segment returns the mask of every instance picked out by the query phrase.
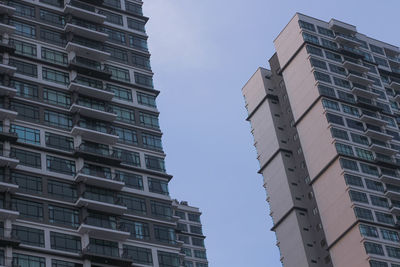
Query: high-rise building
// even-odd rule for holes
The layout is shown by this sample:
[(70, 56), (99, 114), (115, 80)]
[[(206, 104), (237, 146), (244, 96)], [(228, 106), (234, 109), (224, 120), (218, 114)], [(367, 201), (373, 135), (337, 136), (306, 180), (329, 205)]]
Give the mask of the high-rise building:
[(327, 22), (297, 13), (274, 41), (276, 52), (269, 61), (271, 71), (260, 67), (243, 88), (247, 108), (260, 164), (259, 172), (263, 175), (275, 231), (283, 265), (287, 267), (297, 266), (372, 267), (400, 267), (399, 231), (400, 227), (400, 137), (399, 133), (400, 113), (399, 107), (400, 93), (400, 51), (398, 47), (372, 38), (358, 32), (355, 26), (333, 19)]
[(179, 217), (177, 225), (177, 239), (183, 243), (182, 252), (185, 255), (183, 261), (183, 267), (207, 267), (208, 265), (204, 240), (205, 240), (205, 235), (204, 237), (201, 221), (200, 219), (201, 215), (199, 208), (191, 206), (189, 206), (187, 201), (183, 201), (179, 202), (175, 199), (173, 203), (174, 212), (175, 216)]
[(13, 0), (0, 3), (0, 54), (0, 130), (0, 265), (25, 267), (154, 266), (181, 267), (181, 242), (175, 240), (175, 231), (178, 218), (173, 215), (172, 200), (168, 193), (168, 183), (172, 177), (166, 173), (156, 104), (157, 90), (153, 87), (145, 25), (148, 19), (142, 12), (142, 2), (138, 0)]

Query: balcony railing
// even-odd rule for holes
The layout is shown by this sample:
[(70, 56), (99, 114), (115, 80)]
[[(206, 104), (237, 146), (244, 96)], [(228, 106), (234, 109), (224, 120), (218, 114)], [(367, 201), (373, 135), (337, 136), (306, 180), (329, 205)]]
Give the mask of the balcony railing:
[(85, 3), (79, 2), (81, 1), (74, 0), (70, 0), (67, 4), (71, 5), (71, 6), (86, 10), (87, 11), (91, 12), (95, 12), (95, 7)]

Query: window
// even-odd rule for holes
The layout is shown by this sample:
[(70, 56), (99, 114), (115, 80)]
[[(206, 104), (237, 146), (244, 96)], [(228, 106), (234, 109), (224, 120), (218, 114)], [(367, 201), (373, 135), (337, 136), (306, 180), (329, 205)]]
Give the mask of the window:
[(349, 128), (355, 129), (360, 131), (364, 131), (364, 127), (362, 122), (357, 121), (346, 118), (346, 122)]
[(66, 226), (68, 226), (76, 228), (79, 226), (79, 211), (73, 209), (49, 205), (48, 210), (49, 208), (49, 222), (51, 223), (58, 224)]
[(342, 62), (342, 58), (339, 54), (333, 53), (329, 51), (325, 50), (325, 54), (326, 58), (327, 58), (334, 61), (338, 62)]
[(349, 193), (351, 200), (357, 202), (365, 203), (369, 203), (368, 200), (367, 195), (364, 193), (352, 190), (350, 190)]
[(188, 229), (187, 224), (179, 223), (177, 223), (177, 229), (184, 232), (188, 232)]
[(44, 123), (58, 128), (69, 130), (72, 128), (72, 120), (71, 116), (60, 113), (47, 110), (45, 110), (44, 115)]
[(146, 214), (146, 205), (145, 200), (140, 198), (134, 197), (129, 195), (121, 194), (120, 197), (123, 204), (124, 205), (128, 208), (128, 210), (135, 213)]
[(346, 183), (349, 185), (355, 185), (353, 186), (363, 187), (363, 183), (361, 177), (356, 176), (348, 174), (343, 175), (345, 176)]
[(175, 212), (175, 216), (177, 216), (183, 220), (186, 220), (185, 212), (177, 210)]
[(52, 180), (49, 180), (47, 185), (48, 189), (48, 194), (55, 198), (73, 202), (77, 199), (78, 195), (77, 190), (75, 186), (71, 184), (60, 182)]
[(121, 5), (120, 0), (104, 0), (103, 5), (119, 9), (121, 9)]
[(125, 184), (125, 186), (133, 188), (140, 190), (143, 190), (143, 179), (141, 175), (134, 174), (132, 173), (128, 173), (116, 170), (116, 174)]
[(154, 170), (162, 172), (166, 172), (165, 167), (164, 159), (158, 157), (147, 155), (145, 155), (145, 161), (147, 170), (148, 169)]
[(345, 140), (349, 140), (349, 138), (347, 132), (343, 130), (335, 128), (332, 127), (331, 129), (331, 133), (333, 137)]
[(15, 34), (34, 39), (36, 38), (36, 27), (33, 25), (13, 20), (10, 20), (10, 24), (14, 26), (15, 26)]
[(160, 251), (157, 252), (158, 255), (159, 267), (179, 267), (180, 265), (180, 259), (178, 254), (171, 253)]
[(49, 43), (52, 44), (64, 47), (66, 43), (66, 39), (64, 35), (61, 33), (46, 29), (43, 29), (43, 27), (40, 31), (40, 38), (44, 41)]
[(347, 75), (345, 68), (332, 64), (329, 64), (329, 67), (331, 71), (340, 75)]
[(148, 51), (147, 40), (143, 38), (133, 35), (129, 35), (129, 45), (133, 48), (144, 51)]
[(28, 63), (23, 61), (15, 60), (17, 59), (10, 58), (9, 61), (9, 65), (17, 68), (16, 72), (20, 74), (32, 77), (37, 77), (37, 65)]
[(41, 168), (41, 158), (40, 153), (37, 153), (20, 149), (15, 148), (11, 148), (11, 156), (16, 158), (20, 161), (19, 164), (34, 168)]
[(133, 260), (133, 262), (141, 264), (149, 265), (153, 265), (153, 262), (151, 249), (144, 248), (133, 246), (127, 245), (123, 245), (123, 248), (124, 256)]
[(139, 104), (151, 107), (156, 107), (156, 97), (151, 95), (139, 92), (137, 92), (137, 96), (138, 102)]
[(183, 242), (185, 244), (190, 244), (189, 237), (184, 235), (178, 235), (178, 240)]
[(140, 123), (142, 126), (159, 129), (159, 123), (158, 118), (156, 115), (148, 114), (150, 113), (139, 112), (139, 117)]
[(389, 206), (389, 204), (386, 198), (382, 197), (379, 197), (374, 195), (370, 195), (371, 203), (376, 206), (388, 208)]
[(138, 4), (127, 1), (125, 1), (125, 4), (126, 12), (128, 12), (128, 13), (142, 16), (143, 14), (142, 10), (142, 6)]
[(371, 51), (372, 51), (379, 54), (384, 55), (385, 55), (383, 49), (380, 47), (370, 44), (369, 44)]
[(19, 212), (21, 217), (24, 217), (38, 220), (42, 221), (43, 219), (43, 204), (31, 201), (32, 200), (27, 200), (17, 199), (13, 198), (15, 199), (12, 199), (12, 209), (17, 211)]
[(24, 244), (34, 246), (44, 247), (44, 231), (42, 230), (27, 227), (16, 225), (14, 225), (12, 231), (15, 236)]
[(340, 99), (351, 103), (355, 103), (355, 100), (353, 95), (352, 94), (343, 92), (344, 91), (337, 90), (339, 100)]
[(394, 220), (392, 215), (390, 214), (380, 212), (376, 211), (375, 210), (375, 215), (378, 222), (394, 225)]
[(29, 43), (14, 39), (10, 39), (10, 43), (15, 46), (15, 53), (18, 54), (26, 56), (35, 57), (37, 56), (37, 48), (35, 44), (33, 44)]
[(334, 37), (333, 31), (329, 30), (329, 29), (318, 26), (317, 27), (318, 33), (325, 35), (329, 37), (335, 38)]
[(140, 166), (140, 157), (139, 153), (118, 148), (115, 148), (115, 154), (116, 154), (118, 158), (122, 160), (122, 163), (135, 166)]
[(63, 27), (65, 24), (65, 20), (64, 16), (60, 15), (56, 13), (50, 12), (46, 10), (42, 9), (40, 9), (40, 18), (43, 22), (44, 21), (49, 24), (53, 25), (57, 27)]
[(384, 188), (382, 183), (380, 182), (367, 179), (365, 179), (365, 182), (368, 189), (380, 192), (384, 192)]
[(299, 21), (299, 26), (303, 29), (309, 30), (315, 32), (315, 26), (312, 24), (311, 23), (300, 20)]
[(151, 70), (150, 61), (150, 59), (148, 57), (139, 55), (137, 54), (132, 54), (132, 63), (134, 66), (142, 68), (147, 70)]
[(34, 98), (34, 99), (38, 98), (38, 86), (33, 84), (28, 83), (16, 80), (11, 80), (11, 86), (12, 86), (17, 89), (17, 95), (22, 97), (29, 98)]
[(200, 216), (199, 214), (189, 213), (188, 212), (188, 217), (189, 221), (196, 222), (200, 223)]
[(371, 226), (362, 224), (360, 224), (359, 227), (360, 231), (363, 236), (373, 237), (375, 238), (379, 238), (378, 232), (376, 227)]
[(126, 44), (126, 40), (125, 33), (120, 31), (118, 31), (114, 29), (108, 28), (104, 28), (104, 31), (107, 35), (108, 33), (108, 40), (115, 43), (124, 45)]
[(83, 265), (81, 264), (69, 262), (64, 261), (60, 260), (52, 259), (52, 266), (50, 267), (83, 267)]
[(151, 76), (135, 72), (135, 83), (139, 85), (147, 86), (148, 87), (153, 88), (153, 81)]
[(105, 65), (106, 70), (110, 71), (111, 73), (111, 78), (117, 80), (125, 82), (130, 82), (130, 78), (129, 71), (126, 69), (124, 69), (109, 65)]
[(322, 46), (327, 47), (325, 48), (329, 48), (335, 50), (336, 50), (338, 46), (337, 45), (335, 42), (322, 38), (321, 37), (321, 42)]
[(312, 46), (308, 45), (306, 47), (308, 53), (311, 54), (323, 57), (322, 49)]
[(360, 219), (364, 219), (366, 220), (373, 221), (373, 216), (371, 210), (365, 209), (366, 208), (355, 207), (354, 210), (356, 217)]
[(194, 250), (194, 257), (197, 258), (204, 259), (208, 258), (206, 256), (206, 251), (200, 250)]
[(69, 83), (69, 73), (67, 73), (44, 67), (42, 69), (42, 78), (45, 80), (56, 83), (64, 85), (68, 85)]
[(155, 201), (151, 201), (151, 210), (153, 216), (158, 217), (169, 219), (173, 218), (172, 217), (172, 209), (171, 205), (160, 202)]
[(365, 242), (364, 245), (367, 253), (379, 255), (381, 255), (383, 256), (384, 254), (382, 246), (379, 244), (374, 243), (370, 242)]
[(21, 126), (19, 125), (11, 124), (11, 127), (10, 132), (15, 133), (17, 133), (18, 138), (18, 142), (28, 143), (29, 144), (40, 145), (40, 130), (30, 128)]
[(13, 260), (13, 265), (17, 266), (38, 267), (44, 267), (46, 266), (45, 261), (46, 261), (45, 258), (41, 257), (33, 256), (24, 254), (16, 253), (12, 253), (13, 257), (12, 262)]
[(68, 175), (75, 175), (75, 161), (65, 159), (47, 155), (46, 158), (47, 166), (47, 170)]
[(11, 2), (8, 2), (8, 5), (15, 8), (15, 12), (14, 14), (18, 16), (21, 16), (29, 18), (35, 18), (35, 7), (28, 5), (25, 3), (18, 3), (13, 1), (9, 1)]
[(130, 123), (135, 123), (135, 112), (133, 109), (125, 108), (118, 106), (112, 106), (113, 113), (116, 113), (117, 115), (117, 120), (124, 121)]
[(64, 1), (62, 0), (40, 0), (41, 3), (43, 3), (54, 6), (58, 7), (62, 7), (64, 3)]
[(400, 241), (398, 233), (395, 231), (390, 230), (386, 229), (380, 229), (381, 234), (383, 239), (395, 242), (399, 242)]
[(43, 91), (43, 97), (44, 101), (54, 105), (58, 105), (64, 107), (69, 107), (71, 104), (71, 98), (69, 94), (58, 91), (53, 90), (46, 88), (44, 88)]
[(190, 225), (190, 232), (196, 234), (202, 235), (203, 234), (201, 226)]
[(335, 110), (340, 111), (340, 109), (339, 104), (335, 101), (330, 100), (326, 99), (323, 99), (322, 102), (324, 107), (327, 108)]
[(208, 267), (208, 265), (209, 264), (205, 263), (196, 262), (196, 267)]
[(313, 58), (310, 58), (311, 65), (314, 67), (316, 67), (322, 69), (327, 70), (327, 65), (325, 61), (324, 63), (324, 61)]
[(114, 204), (116, 203), (115, 192), (108, 189), (92, 186), (87, 186), (85, 191), (84, 193), (84, 197), (89, 199), (97, 201), (107, 203)]
[(105, 240), (101, 240), (92, 238), (90, 238), (89, 244), (90, 248), (90, 252), (104, 256), (119, 257), (119, 253), (118, 242), (114, 242)]
[(41, 50), (41, 58), (49, 62), (57, 64), (66, 65), (68, 64), (68, 58), (67, 54), (56, 50), (49, 49), (45, 47), (42, 47)]
[(142, 133), (142, 137), (143, 147), (150, 149), (156, 150), (158, 151), (162, 151), (162, 146), (161, 137), (145, 133)]
[(201, 247), (205, 247), (204, 243), (204, 239), (192, 237), (192, 245)]
[(358, 157), (363, 159), (370, 160), (372, 161), (374, 157), (373, 156), (372, 152), (356, 147), (355, 146), (355, 150)]
[(358, 168), (357, 162), (350, 160), (342, 158), (341, 157), (340, 161), (342, 168), (356, 171), (360, 170)]
[(106, 21), (117, 25), (123, 25), (123, 17), (121, 15), (104, 10), (99, 10), (99, 14), (106, 16)]
[(362, 163), (360, 163), (361, 169), (362, 172), (368, 174), (375, 176), (379, 176), (379, 174), (378, 169), (374, 166)]
[(335, 85), (340, 86), (345, 88), (350, 89), (350, 82), (346, 80), (335, 77), (333, 77), (334, 83)]
[(124, 219), (121, 219), (120, 222), (121, 229), (123, 230), (131, 233), (131, 237), (139, 239), (143, 239), (148, 240), (150, 237), (149, 229), (149, 225), (146, 223), (144, 223), (136, 221), (132, 221)]
[(192, 257), (192, 252), (190, 248), (184, 248), (184, 246), (181, 250), (181, 252), (185, 254), (185, 256)]
[(336, 98), (335, 91), (334, 89), (323, 85), (318, 85), (318, 89), (321, 95), (328, 96), (335, 98)]
[(329, 113), (326, 113), (326, 115), (328, 122), (337, 124), (342, 125), (344, 125), (343, 118), (340, 116)]
[(342, 104), (343, 112), (344, 112), (351, 115), (359, 117), (360, 115), (360, 114), (357, 108), (350, 106)]
[(163, 243), (174, 244), (176, 243), (175, 230), (175, 229), (162, 226), (158, 225), (154, 225), (154, 229), (155, 239)]
[(110, 84), (107, 84), (107, 89), (112, 90), (110, 91), (114, 92), (116, 98), (127, 101), (132, 102), (132, 91), (129, 89), (128, 89), (114, 85)]
[(400, 259), (400, 248), (388, 246), (386, 246), (387, 253), (389, 257)]
[(374, 59), (377, 64), (385, 67), (389, 67), (387, 60), (376, 56), (374, 56)]
[(145, 32), (145, 23), (141, 21), (136, 20), (128, 17), (127, 20), (128, 24), (128, 28), (142, 32)]
[(136, 131), (124, 128), (118, 127), (115, 126), (114, 128), (116, 133), (119, 137), (119, 142), (128, 143), (128, 144), (137, 145), (138, 143), (137, 134), (136, 136)]
[(11, 178), (13, 182), (14, 182), (19, 186), (19, 190), (26, 192), (37, 194), (41, 194), (42, 192), (42, 179), (39, 177), (34, 176), (21, 173), (17, 172), (12, 172), (11, 174)]
[(50, 232), (50, 234), (51, 248), (57, 250), (65, 251), (69, 252), (78, 253), (81, 251), (81, 238), (78, 236), (69, 235), (55, 232)]
[(324, 82), (331, 83), (331, 79), (329, 75), (327, 74), (316, 71), (314, 71), (314, 75), (316, 80), (322, 81)]
[(109, 53), (111, 54), (110, 57), (116, 60), (123, 61), (121, 62), (127, 63), (128, 61), (128, 54), (126, 50), (117, 48), (109, 45), (104, 45), (104, 51)]
[(48, 132), (45, 133), (45, 138), (46, 146), (49, 147), (67, 151), (73, 151), (74, 149), (74, 142), (72, 137), (65, 136), (52, 133)]
[(351, 146), (339, 143), (336, 143), (335, 146), (338, 153), (344, 155), (353, 156), (354, 154)]

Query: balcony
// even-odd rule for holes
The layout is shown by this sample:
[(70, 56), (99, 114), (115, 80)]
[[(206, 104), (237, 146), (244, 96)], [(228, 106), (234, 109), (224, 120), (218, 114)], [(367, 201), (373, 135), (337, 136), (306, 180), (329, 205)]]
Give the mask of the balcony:
[(383, 167), (394, 168), (398, 168), (399, 166), (395, 160), (390, 156), (378, 153), (375, 153), (374, 158), (374, 162), (379, 165)]
[(360, 45), (359, 41), (354, 37), (353, 36), (344, 34), (336, 33), (335, 40), (337, 42), (340, 44), (343, 44), (352, 47), (359, 47)]
[(384, 120), (379, 118), (375, 113), (366, 111), (362, 111), (364, 112), (360, 115), (360, 119), (362, 122), (369, 123), (379, 126), (383, 126), (387, 125), (387, 122)]
[(95, 7), (91, 5), (74, 0), (70, 0), (65, 6), (64, 11), (64, 13), (73, 15), (73, 16), (78, 18), (87, 20), (92, 22), (101, 24), (105, 22), (106, 16), (96, 13)]
[(106, 41), (108, 38), (108, 34), (104, 33), (102, 27), (83, 22), (79, 20), (74, 20), (73, 22), (69, 22), (65, 25), (64, 30), (66, 32), (70, 32), (74, 34), (75, 35), (83, 36), (90, 39), (97, 41), (102, 42)]
[(73, 127), (71, 131), (71, 135), (76, 136), (80, 135), (83, 139), (99, 143), (105, 144), (109, 144), (111, 145), (116, 143), (119, 138), (119, 136), (115, 134), (111, 127), (107, 127), (97, 126), (86, 124), (79, 122), (78, 124)]
[(18, 237), (13, 234), (11, 229), (10, 228), (11, 232), (7, 237), (4, 232), (4, 228), (1, 228), (0, 233), (0, 246), (8, 246), (15, 247), (19, 246), (21, 242), (20, 241)]
[(380, 128), (375, 126), (369, 125), (368, 127), (364, 129), (365, 135), (371, 138), (373, 138), (382, 141), (388, 141), (392, 139), (393, 137), (390, 135), (383, 132)]
[(363, 77), (362, 73), (357, 72), (353, 71), (349, 71), (349, 74), (347, 75), (347, 79), (353, 83), (355, 83), (360, 84), (366, 86), (374, 84), (372, 83), (374, 82), (366, 77)]
[(0, 127), (0, 141), (6, 141), (11, 142), (13, 143), (17, 141), (18, 137), (16, 133), (8, 131), (5, 130), (1, 124)]
[(87, 247), (82, 250), (82, 255), (84, 259), (88, 259), (93, 263), (97, 263), (115, 266), (124, 267), (131, 267), (132, 265), (132, 260), (130, 259), (123, 258), (119, 256), (118, 250), (114, 253), (110, 255), (108, 255), (108, 253), (99, 252), (90, 245), (87, 246)]
[(74, 59), (69, 62), (69, 68), (75, 70), (79, 73), (92, 77), (95, 77), (101, 79), (109, 79), (112, 73), (104, 69), (100, 62), (80, 57), (75, 57)]
[(4, 19), (1, 19), (0, 22), (0, 35), (6, 34), (11, 35), (13, 32), (14, 34), (15, 28), (16, 30), (15, 26), (10, 25), (8, 20)]
[(17, 184), (13, 183), (10, 181), (6, 181), (2, 180), (4, 181), (0, 181), (0, 192), (9, 192), (14, 193), (17, 189), (18, 191), (19, 186)]
[(68, 42), (65, 48), (68, 52), (74, 52), (76, 55), (94, 60), (103, 61), (110, 57), (110, 53), (106, 52), (103, 51), (103, 47), (102, 44), (89, 39), (87, 40), (83, 40), (83, 38), (79, 38), (75, 37), (70, 41)]
[(386, 185), (385, 196), (388, 198), (393, 199), (399, 201), (400, 201), (400, 187), (389, 184)]
[(390, 84), (390, 88), (396, 91), (400, 91), (400, 81), (398, 81), (392, 80)]
[(74, 156), (83, 158), (86, 160), (103, 164), (108, 164), (113, 165), (120, 164), (121, 160), (114, 151), (105, 150), (100, 148), (96, 148), (92, 146), (89, 146), (85, 144), (81, 144), (79, 147), (75, 148), (75, 151)]
[(86, 117), (111, 122), (115, 120), (117, 116), (116, 114), (112, 112), (110, 108), (105, 108), (102, 111), (100, 107), (88, 107), (88, 105), (84, 105), (79, 103), (76, 103), (72, 104), (69, 111), (73, 113), (78, 113)]
[(11, 151), (7, 150), (0, 150), (0, 167), (7, 167), (14, 168), (19, 164), (19, 160), (13, 155), (12, 155)]
[(125, 184), (125, 183), (121, 181), (115, 176), (111, 174), (103, 172), (92, 170), (88, 168), (83, 168), (79, 171), (75, 177), (75, 181), (78, 182), (83, 182), (83, 183), (95, 186), (106, 188), (108, 188), (112, 190), (121, 190)]
[(16, 9), (12, 7), (7, 5), (3, 2), (0, 2), (0, 14), (3, 15), (7, 14), (8, 16), (12, 16), (14, 14), (15, 10)]
[(357, 31), (356, 27), (352, 25), (346, 23), (333, 19), (332, 18), (329, 22), (329, 28), (334, 31), (343, 33), (349, 35), (353, 35), (358, 32)]
[(396, 150), (391, 148), (384, 142), (380, 143), (371, 143), (369, 147), (371, 151), (378, 153), (379, 153), (391, 156), (396, 154), (399, 152)]
[(79, 228), (78, 229), (78, 233), (80, 234), (84, 234), (86, 233), (90, 235), (90, 237), (100, 238), (107, 239), (116, 240), (120, 240), (122, 241), (127, 239), (131, 236), (129, 232), (124, 232), (119, 230), (100, 227), (87, 224), (81, 224)]
[(112, 214), (121, 215), (127, 211), (127, 207), (120, 205), (122, 204), (118, 201), (117, 201), (113, 203), (109, 203), (101, 201), (94, 200), (87, 198), (83, 196), (79, 198), (75, 204), (76, 207), (86, 207), (89, 209), (97, 211), (104, 212)]
[(71, 82), (68, 88), (68, 90), (77, 92), (80, 94), (92, 97), (103, 100), (109, 101), (114, 97), (114, 93), (110, 91), (103, 88), (100, 88), (83, 84), (76, 81), (72, 81), (74, 82)]
[(356, 72), (365, 73), (369, 71), (369, 68), (362, 65), (356, 61), (353, 62), (349, 60), (347, 60), (343, 62), (343, 66), (349, 70), (356, 71)]
[(361, 85), (362, 84), (353, 83), (352, 90), (351, 88), (352, 93), (358, 96), (361, 96), (370, 99), (374, 99), (378, 98), (379, 94), (378, 94), (374, 92), (367, 86)]
[(10, 64), (4, 62), (4, 60), (0, 55), (0, 74), (5, 74), (11, 76), (13, 76), (17, 69), (15, 66), (11, 66)]
[(7, 86), (0, 83), (0, 96), (5, 96), (14, 97), (16, 95), (17, 91), (17, 89), (10, 86)]
[(14, 221), (19, 215), (19, 212), (14, 210), (11, 210), (11, 203), (9, 202), (3, 201), (5, 200), (0, 200), (0, 219), (5, 220), (5, 219), (9, 219)]
[(380, 179), (382, 182), (395, 185), (400, 186), (400, 177), (395, 173), (389, 174), (381, 173), (380, 178)]
[(7, 43), (1, 40), (3, 38), (0, 38), (0, 53), (10, 53), (8, 54), (14, 53), (15, 49), (15, 46), (13, 44), (9, 43)]
[(18, 113), (9, 109), (5, 109), (3, 105), (1, 103), (0, 105), (0, 121), (2, 121), (6, 119), (8, 119), (12, 121), (17, 117)]
[(391, 200), (392, 204), (390, 208), (390, 212), (395, 215), (398, 216), (400, 215), (400, 203), (398, 201), (392, 200), (392, 202)]

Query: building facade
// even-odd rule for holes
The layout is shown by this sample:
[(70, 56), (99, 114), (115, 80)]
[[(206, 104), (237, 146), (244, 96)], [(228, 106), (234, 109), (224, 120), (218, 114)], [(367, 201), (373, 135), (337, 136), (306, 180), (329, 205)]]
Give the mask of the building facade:
[(333, 19), (327, 22), (297, 13), (274, 41), (276, 52), (269, 61), (271, 70), (259, 68), (243, 88), (245, 100), (260, 165), (259, 173), (263, 175), (275, 231), (283, 266), (386, 267), (400, 267), (399, 231), (400, 227), (400, 137), (399, 133), (400, 113), (399, 109), (400, 91), (400, 51), (398, 47), (372, 38), (358, 32), (355, 26)]
[(29, 267), (150, 266), (181, 266), (183, 255), (181, 251), (182, 242), (177, 241), (175, 234), (178, 217), (173, 216), (172, 200), (168, 192), (168, 183), (172, 177), (166, 173), (156, 103), (158, 92), (153, 86), (145, 25), (148, 19), (142, 12), (142, 2), (138, 0), (13, 0), (0, 2), (0, 54), (0, 127), (0, 168), (0, 265)]
[(200, 219), (201, 215), (199, 208), (190, 206), (189, 207), (188, 202), (184, 201), (179, 202), (176, 200), (173, 201), (174, 212), (175, 216), (179, 218), (177, 225), (177, 240), (183, 243), (182, 252), (185, 255), (183, 261), (183, 267), (207, 267), (208, 265), (204, 240), (205, 240), (205, 235), (204, 237), (201, 221)]

